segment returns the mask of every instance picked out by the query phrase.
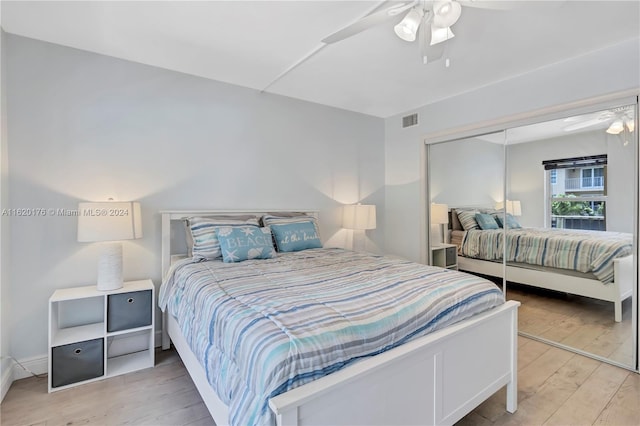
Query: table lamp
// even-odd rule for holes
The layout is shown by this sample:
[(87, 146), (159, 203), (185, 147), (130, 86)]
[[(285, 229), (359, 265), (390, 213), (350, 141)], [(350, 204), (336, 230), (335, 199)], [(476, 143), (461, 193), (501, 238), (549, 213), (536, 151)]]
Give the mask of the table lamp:
[(445, 243), (445, 232), (444, 225), (449, 224), (448, 205), (443, 204), (431, 203), (431, 224), (435, 224), (440, 225), (442, 237), (441, 243)]
[(82, 242), (103, 242), (102, 249), (98, 263), (98, 272), (97, 289), (103, 291), (115, 290), (123, 287), (123, 253), (122, 240), (137, 239), (142, 237), (140, 204), (136, 202), (83, 202), (78, 205), (78, 226), (77, 241)]
[(357, 248), (355, 242), (353, 245), (355, 251), (361, 251), (364, 244), (364, 232), (367, 230), (376, 228), (376, 205), (368, 205), (357, 204), (353, 205), (347, 205), (343, 207), (343, 228), (354, 230), (354, 240), (358, 241)]
[[(507, 200), (506, 203), (506, 212), (513, 215), (514, 216), (520, 216), (522, 215), (521, 206), (521, 202), (517, 200)], [(503, 210), (505, 207), (505, 203), (503, 202), (498, 202), (496, 205), (496, 210)]]

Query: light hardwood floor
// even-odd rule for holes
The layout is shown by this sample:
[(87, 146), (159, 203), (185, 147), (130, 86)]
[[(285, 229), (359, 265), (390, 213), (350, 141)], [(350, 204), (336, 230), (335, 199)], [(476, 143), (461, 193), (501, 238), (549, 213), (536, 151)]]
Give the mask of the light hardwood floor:
[(48, 426), (55, 425), (208, 425), (214, 424), (194, 385), (176, 352), (171, 351), (156, 351), (156, 366), (152, 369), (148, 369), (48, 394), (46, 378), (30, 378), (19, 380), (13, 383), (0, 407), (0, 422), (1, 426), (26, 425)]
[(588, 352), (629, 366), (633, 365), (632, 301), (630, 297), (623, 302), (623, 312), (622, 321), (618, 323), (614, 322), (613, 303), (599, 300), (521, 285), (509, 284), (507, 288), (507, 299), (514, 299), (522, 302), (519, 312), (519, 331)]
[(476, 425), (640, 425), (640, 375), (632, 372), (526, 338), (519, 336), (518, 373), (518, 395), (519, 405), (516, 414), (506, 413), (504, 409), (505, 394), (504, 390), (497, 393), (458, 423), (459, 426)]
[[(17, 381), (11, 387), (0, 408), (0, 422), (2, 426), (23, 425), (189, 425), (193, 426), (214, 424), (206, 408), (176, 353), (171, 350), (156, 353), (156, 367), (54, 393), (48, 395), (46, 379), (29, 378)], [(475, 425), (638, 425), (640, 421), (640, 375), (522, 337), (519, 340), (519, 363), (518, 367), (519, 409), (514, 415), (505, 412), (505, 391), (500, 391), (459, 422), (458, 426)]]

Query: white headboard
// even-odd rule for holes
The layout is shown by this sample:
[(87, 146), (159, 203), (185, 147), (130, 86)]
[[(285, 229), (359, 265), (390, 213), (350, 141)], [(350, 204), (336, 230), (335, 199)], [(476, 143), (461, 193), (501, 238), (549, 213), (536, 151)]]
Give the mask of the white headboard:
[(186, 233), (184, 225), (184, 220), (190, 217), (203, 216), (209, 217), (222, 216), (242, 216), (251, 215), (259, 218), (263, 215), (268, 214), (272, 215), (298, 213), (304, 213), (313, 217), (318, 218), (318, 210), (296, 209), (285, 210), (281, 209), (264, 209), (260, 210), (185, 210), (175, 211), (169, 210), (161, 211), (162, 246), (161, 255), (162, 278), (164, 279), (175, 256), (186, 256)]

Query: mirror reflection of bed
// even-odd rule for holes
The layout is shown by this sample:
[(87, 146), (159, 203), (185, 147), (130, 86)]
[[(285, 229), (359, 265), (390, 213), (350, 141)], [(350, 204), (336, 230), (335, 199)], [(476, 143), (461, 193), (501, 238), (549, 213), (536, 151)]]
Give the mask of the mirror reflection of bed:
[[(501, 286), (505, 277), (506, 298), (522, 302), (519, 317), (519, 332), (629, 367), (635, 365), (634, 329), (632, 325), (633, 291), (636, 275), (634, 233), (637, 175), (635, 171), (637, 136), (635, 132), (635, 105), (620, 105), (567, 117), (480, 136), (428, 146), (430, 202), (447, 204), (451, 210), (448, 234), (434, 236), (459, 246), (458, 265), (461, 270), (492, 277)], [(477, 151), (472, 160), (459, 153)]]
[(526, 333), (563, 344), (628, 366), (633, 365), (633, 331), (631, 325), (631, 297), (623, 301), (623, 315), (621, 323), (613, 321), (611, 315), (611, 303), (600, 300), (513, 283), (509, 283), (507, 295), (508, 300), (519, 300), (526, 309), (526, 313), (520, 316), (519, 325)]

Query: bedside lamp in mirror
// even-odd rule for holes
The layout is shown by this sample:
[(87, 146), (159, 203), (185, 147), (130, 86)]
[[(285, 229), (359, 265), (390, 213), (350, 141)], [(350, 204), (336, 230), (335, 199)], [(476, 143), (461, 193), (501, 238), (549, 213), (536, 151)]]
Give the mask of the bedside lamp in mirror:
[[(506, 212), (514, 216), (522, 216), (521, 204), (520, 200), (506, 200)], [(505, 209), (505, 202), (499, 202), (495, 205), (496, 210), (501, 210)]]
[(449, 224), (448, 206), (449, 205), (443, 204), (431, 203), (431, 225), (440, 225), (439, 229), (441, 237), (437, 244), (442, 244), (446, 243), (446, 232), (445, 225)]

